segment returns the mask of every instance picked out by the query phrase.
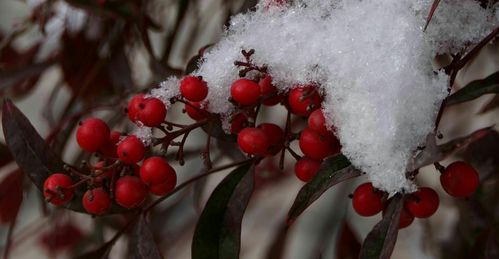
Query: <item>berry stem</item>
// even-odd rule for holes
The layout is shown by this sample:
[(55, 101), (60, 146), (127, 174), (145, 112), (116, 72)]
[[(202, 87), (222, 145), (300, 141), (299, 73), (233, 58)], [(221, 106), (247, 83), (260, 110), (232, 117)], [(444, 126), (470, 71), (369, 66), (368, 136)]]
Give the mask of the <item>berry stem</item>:
[(230, 168), (235, 167), (249, 163), (256, 162), (258, 158), (248, 158), (250, 159), (243, 160), (238, 162), (232, 163), (212, 169), (206, 172), (191, 178), (183, 183), (177, 186), (176, 188), (166, 195), (158, 199), (152, 203), (144, 209), (144, 213), (148, 212), (160, 203), (179, 191), (190, 184), (200, 179), (210, 175)]
[[(286, 119), (284, 135), (285, 137), (285, 141), (284, 146), (289, 146), (288, 136), (290, 132), (290, 124), (291, 114), (289, 110), (287, 112)], [(285, 153), (286, 153), (284, 147), (281, 151), (279, 163), (279, 167), (281, 171), (282, 170), (284, 169)]]
[(435, 162), (434, 165), (437, 171), (438, 170), (441, 174), (444, 173), (445, 169), (445, 167), (438, 162)]

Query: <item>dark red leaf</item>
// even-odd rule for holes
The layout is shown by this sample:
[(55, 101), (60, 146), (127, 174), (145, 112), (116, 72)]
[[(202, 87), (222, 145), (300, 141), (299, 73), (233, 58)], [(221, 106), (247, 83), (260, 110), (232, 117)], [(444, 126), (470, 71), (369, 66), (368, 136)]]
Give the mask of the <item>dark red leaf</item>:
[(489, 175), (493, 175), (499, 173), (499, 133), (496, 131), (492, 131), (482, 138), (468, 145), (465, 150), (463, 154), (465, 160), (471, 163), (475, 169), (479, 172), (484, 179)]
[(47, 232), (42, 235), (40, 241), (44, 248), (52, 253), (56, 253), (71, 249), (81, 241), (83, 237), (83, 233), (76, 225), (70, 222), (68, 222), (61, 225), (57, 224)]
[(359, 259), (389, 259), (393, 251), (397, 239), (399, 222), (400, 220), (400, 214), (403, 208), (403, 196), (400, 194), (396, 194), (391, 201), (382, 220), (374, 226), (374, 227), (365, 239), (360, 252)]
[(15, 170), (5, 177), (0, 183), (0, 223), (9, 223), (13, 221), (16, 217), (18, 213), (23, 197), (23, 175), (20, 170)]
[(430, 23), (433, 16), (440, 2), (440, 0), (434, 0), (433, 4), (432, 5), (429, 13), (426, 20), (426, 23), (424, 27), (424, 31), (426, 30), (429, 24)]
[(287, 220), (288, 224), (292, 224), (301, 213), (324, 193), (328, 189), (337, 184), (346, 180), (359, 176), (362, 173), (353, 167), (348, 159), (344, 155), (341, 154), (325, 159), (315, 177), (301, 188), (288, 214), (288, 218)]
[(24, 115), (10, 100), (6, 100), (3, 105), (2, 124), (6, 143), (18, 165), (28, 176), (38, 188), (41, 192), (43, 189), (43, 184), (48, 175), (54, 172), (63, 172), (63, 161), (57, 156), (56, 156)]
[(346, 220), (344, 220), (337, 238), (336, 249), (336, 258), (349, 259), (357, 259), (360, 252), (361, 244), (358, 239), (353, 232), (350, 226)]
[(7, 164), (13, 160), (13, 158), (9, 151), (7, 146), (5, 144), (1, 143), (0, 144), (0, 167), (2, 167)]
[(145, 215), (141, 215), (138, 220), (132, 232), (131, 239), (131, 244), (134, 244), (130, 249), (131, 254), (131, 258), (136, 259), (148, 258), (149, 259), (159, 259), (163, 258), (154, 240), (154, 238), (144, 216)]
[(486, 128), (480, 129), (466, 136), (452, 140), (446, 143), (439, 145), (436, 144), (436, 139), (434, 134), (429, 134), (427, 137), (426, 144), (423, 150), (416, 154), (408, 164), (407, 171), (411, 172), (420, 168), (440, 161), (444, 159), (448, 156), (460, 150), (470, 144), (486, 136), (492, 132), (491, 126)]
[(254, 185), (254, 165), (244, 165), (232, 171), (215, 189), (211, 195), (203, 211), (197, 224), (192, 243), (192, 259), (200, 259), (238, 258), (240, 250), (240, 241), (242, 219), (252, 193)]

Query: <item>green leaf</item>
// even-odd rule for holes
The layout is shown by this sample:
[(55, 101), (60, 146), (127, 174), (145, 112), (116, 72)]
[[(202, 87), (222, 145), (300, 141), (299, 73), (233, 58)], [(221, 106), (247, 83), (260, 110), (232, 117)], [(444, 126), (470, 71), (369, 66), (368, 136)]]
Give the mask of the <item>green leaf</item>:
[(211, 195), (201, 215), (196, 227), (192, 244), (192, 259), (235, 259), (239, 257), (240, 247), (241, 224), (244, 213), (254, 188), (254, 177), (253, 173), (254, 169), (254, 165), (244, 165), (231, 172), (215, 189)]
[(499, 71), (485, 78), (486, 79), (472, 81), (467, 85), (453, 94), (449, 96), (446, 100), (446, 105), (452, 105), (472, 100), (481, 96), (485, 94), (499, 93)]
[(389, 259), (393, 251), (396, 242), (398, 231), (398, 227), (400, 219), (400, 215), (403, 208), (403, 196), (400, 194), (396, 194), (388, 206), (382, 220), (377, 224), (374, 227), (365, 239), (360, 252), (359, 259)]
[(323, 162), (319, 170), (312, 180), (303, 186), (299, 192), (288, 214), (288, 224), (292, 224), (301, 213), (327, 190), (338, 183), (358, 176), (362, 173), (353, 167), (348, 159), (344, 155), (340, 154), (328, 158)]

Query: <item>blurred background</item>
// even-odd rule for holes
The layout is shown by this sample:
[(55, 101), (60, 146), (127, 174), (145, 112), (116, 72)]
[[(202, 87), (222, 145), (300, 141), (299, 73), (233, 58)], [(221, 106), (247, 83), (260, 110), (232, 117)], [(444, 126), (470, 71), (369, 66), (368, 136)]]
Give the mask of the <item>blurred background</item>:
[[(232, 15), (246, 12), (255, 6), (256, 1), (232, 0), (66, 0), (1, 0), (0, 5), (0, 94), (11, 99), (26, 115), (42, 136), (52, 136), (51, 146), (66, 162), (76, 164), (83, 159), (95, 159), (81, 152), (74, 139), (74, 129), (83, 114), (105, 118), (115, 130), (127, 131), (132, 128), (123, 110), (130, 95), (153, 87), (169, 76), (180, 76), (191, 70), (200, 49), (217, 42)], [(303, 183), (294, 176), (292, 158), (288, 157), (284, 172), (278, 169), (278, 159), (264, 161), (257, 169), (256, 187), (243, 220), (241, 258), (352, 258), (367, 234), (380, 219), (381, 215), (367, 218), (358, 216), (352, 209), (349, 195), (359, 183), (367, 181), (364, 176), (340, 184), (329, 190), (305, 211), (290, 229), (284, 228), (286, 215)], [(498, 223), (497, 175), (499, 168), (499, 134), (494, 133), (467, 148), (456, 156), (441, 162), (446, 165), (457, 159), (466, 159), (480, 171), (482, 183), (479, 193), (467, 200), (453, 199), (441, 189), (438, 172), (432, 167), (423, 168), (416, 180), (419, 185), (432, 187), (440, 193), (441, 207), (430, 219), (418, 219), (409, 227), (400, 231), (393, 258), (482, 258), (468, 256), (488, 251), (489, 255), (498, 255), (497, 232), (490, 225), (490, 221)], [(3, 142), (0, 147), (0, 248), (4, 253), (6, 244), (10, 241), (9, 258), (68, 258), (96, 248), (110, 238), (125, 221), (123, 216), (110, 216), (94, 218), (45, 204), (39, 192), (25, 176), (21, 188), (15, 191), (6, 179), (18, 171)], [(190, 258), (190, 246), (196, 222), (209, 195), (226, 173), (214, 175), (183, 190), (158, 206), (151, 215), (150, 225), (164, 258)], [(444, 142), (466, 135), (481, 127), (493, 126), (497, 130), (499, 98), (495, 95), (486, 95), (474, 101), (446, 108), (440, 127)], [(490, 43), (458, 74), (454, 91), (474, 80), (486, 77), (499, 70), (498, 43)], [(193, 151), (184, 167), (174, 163), (180, 183), (199, 173), (203, 166), (201, 156), (196, 151), (205, 144), (204, 132), (198, 130), (190, 137), (187, 148)], [(223, 151), (212, 154), (213, 161), (229, 161), (238, 158), (237, 147), (218, 142), (213, 144)], [(262, 120), (284, 125), (286, 109), (279, 107), (263, 111)], [(113, 247), (109, 258), (126, 258), (131, 245), (126, 234)], [(193, 121), (182, 113), (182, 107), (173, 106), (167, 114), (172, 121), (189, 123)], [(434, 64), (440, 68), (450, 62), (449, 55), (442, 55)], [(17, 218), (11, 213), (21, 204)], [(22, 197), (22, 203), (11, 202)]]

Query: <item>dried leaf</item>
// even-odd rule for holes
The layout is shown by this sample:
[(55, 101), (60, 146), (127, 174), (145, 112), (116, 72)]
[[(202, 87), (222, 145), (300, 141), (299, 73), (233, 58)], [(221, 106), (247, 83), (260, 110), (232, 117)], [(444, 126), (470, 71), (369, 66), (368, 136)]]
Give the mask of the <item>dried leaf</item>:
[(288, 224), (292, 224), (301, 213), (316, 200), (327, 190), (338, 183), (358, 176), (362, 173), (354, 168), (345, 156), (340, 154), (325, 159), (315, 177), (311, 181), (304, 185), (297, 195), (297, 196), (288, 214), (288, 218), (287, 220)]
[(239, 257), (241, 226), (243, 215), (254, 188), (254, 165), (244, 165), (231, 172), (215, 189), (211, 195), (203, 211), (197, 224), (192, 243), (192, 259), (227, 259), (231, 258), (235, 259)]

